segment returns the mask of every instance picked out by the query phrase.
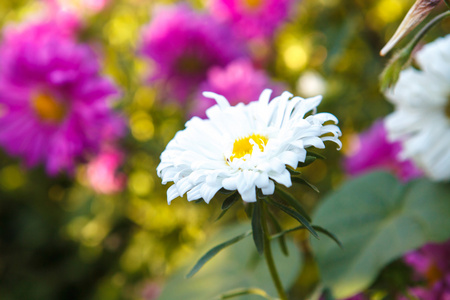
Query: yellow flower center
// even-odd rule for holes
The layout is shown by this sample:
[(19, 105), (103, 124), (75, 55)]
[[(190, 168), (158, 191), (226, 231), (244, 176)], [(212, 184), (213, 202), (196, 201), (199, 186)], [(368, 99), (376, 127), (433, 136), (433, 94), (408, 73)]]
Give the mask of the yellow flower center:
[(259, 134), (252, 134), (247, 137), (236, 139), (233, 145), (233, 150), (230, 159), (232, 162), (234, 158), (241, 158), (248, 154), (250, 154), (251, 155), (253, 151), (254, 145), (258, 145), (259, 149), (264, 152), (264, 148), (268, 141), (268, 138)]
[(42, 92), (35, 95), (32, 99), (32, 107), (41, 120), (54, 123), (58, 123), (63, 120), (66, 114), (66, 107), (60, 102), (56, 100), (50, 95), (44, 92)]
[(260, 6), (262, 2), (262, 0), (244, 0), (245, 5), (250, 8), (256, 8)]

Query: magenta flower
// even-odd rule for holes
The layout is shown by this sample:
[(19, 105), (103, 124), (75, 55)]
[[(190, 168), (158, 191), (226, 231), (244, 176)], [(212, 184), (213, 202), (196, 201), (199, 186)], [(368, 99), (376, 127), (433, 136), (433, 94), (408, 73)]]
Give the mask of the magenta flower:
[(356, 149), (352, 154), (345, 159), (344, 164), (347, 173), (354, 176), (374, 170), (383, 170), (390, 171), (395, 174), (404, 181), (407, 181), (422, 176), (422, 172), (409, 160), (399, 160), (398, 155), (401, 150), (401, 144), (389, 142), (387, 139), (387, 135), (383, 121), (376, 121), (370, 129), (364, 132), (357, 137), (352, 146)]
[(437, 243), (428, 244), (417, 250), (410, 252), (404, 256), (404, 261), (413, 268), (416, 276), (419, 281), (426, 280), (426, 286), (420, 286), (409, 289), (409, 293), (419, 299), (428, 300), (433, 300), (437, 299), (450, 300), (450, 240), (446, 241), (447, 242), (436, 244)]
[(4, 32), (4, 39), (0, 45), (0, 104), (1, 108), (0, 119), (0, 146), (4, 148), (8, 154), (23, 158), (25, 163), (29, 168), (43, 162), (49, 174), (53, 175), (63, 170), (72, 171), (77, 161), (97, 152), (105, 139), (111, 140), (121, 135), (124, 129), (124, 122), (111, 109), (109, 105), (110, 98), (118, 95), (118, 90), (110, 80), (100, 76), (100, 68), (97, 57), (88, 46), (76, 43), (66, 31), (53, 22), (40, 22), (18, 29), (11, 28)]
[(212, 15), (222, 22), (232, 26), (237, 34), (241, 35), (244, 38), (261, 38), (263, 39), (272, 37), (276, 29), (287, 20), (289, 13), (293, 8), (294, 1), (290, 0), (211, 0), (209, 7)]
[(200, 94), (204, 91), (210, 91), (224, 96), (229, 102), (233, 106), (241, 102), (247, 104), (252, 101), (258, 100), (260, 95), (264, 89), (269, 88), (275, 91), (273, 93), (280, 93), (286, 89), (280, 84), (273, 83), (270, 78), (263, 70), (259, 70), (254, 67), (251, 62), (245, 59), (241, 59), (235, 61), (224, 67), (214, 67), (210, 69), (207, 75), (207, 81), (200, 86), (199, 93), (193, 105), (191, 112), (191, 116), (198, 116), (204, 118), (206, 109), (216, 104), (215, 100), (205, 97)]
[(208, 69), (214, 66), (224, 66), (236, 58), (245, 56), (243, 49), (226, 27), (220, 25), (210, 17), (196, 12), (186, 5), (179, 5), (167, 7), (161, 7), (155, 13), (155, 17), (143, 30), (142, 38), (141, 53), (154, 61), (155, 69), (150, 80), (160, 80), (167, 84), (167, 88), (178, 101), (185, 102), (188, 97), (206, 77)]
[(126, 182), (126, 175), (117, 171), (124, 159), (124, 153), (117, 149), (112, 147), (107, 147), (101, 151), (99, 155), (89, 162), (86, 170), (86, 174), (89, 185), (98, 193), (105, 194), (110, 194), (122, 191)]

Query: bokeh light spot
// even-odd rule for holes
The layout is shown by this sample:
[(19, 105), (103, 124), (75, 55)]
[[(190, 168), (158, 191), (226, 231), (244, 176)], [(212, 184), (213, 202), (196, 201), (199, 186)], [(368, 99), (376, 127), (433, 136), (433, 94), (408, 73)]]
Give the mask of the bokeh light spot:
[(152, 138), (154, 134), (154, 125), (151, 116), (143, 111), (138, 111), (131, 116), (130, 121), (130, 125), (132, 134), (137, 140), (142, 141), (146, 141)]
[(139, 196), (144, 196), (148, 194), (152, 190), (154, 185), (154, 181), (149, 172), (145, 171), (136, 171), (130, 175), (128, 183), (130, 190), (135, 194)]
[(18, 188), (24, 184), (25, 180), (25, 175), (24, 173), (18, 166), (14, 165), (9, 165), (0, 170), (0, 183), (3, 188), (7, 190), (13, 190)]
[(298, 44), (294, 44), (287, 47), (283, 54), (284, 61), (287, 67), (292, 70), (297, 71), (298, 71), (305, 67), (307, 63), (307, 60), (308, 56), (306, 51), (302, 45)]

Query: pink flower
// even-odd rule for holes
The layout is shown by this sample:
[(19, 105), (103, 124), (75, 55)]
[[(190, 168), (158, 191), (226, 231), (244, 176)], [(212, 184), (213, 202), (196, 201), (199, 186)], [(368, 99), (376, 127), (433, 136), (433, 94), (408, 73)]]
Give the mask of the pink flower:
[(230, 25), (234, 28), (235, 32), (245, 38), (268, 38), (272, 37), (275, 31), (288, 17), (289, 13), (293, 8), (294, 1), (290, 0), (211, 0), (209, 7), (212, 15), (222, 22)]
[(355, 148), (352, 154), (345, 159), (344, 164), (347, 173), (354, 176), (373, 170), (385, 170), (390, 171), (395, 174), (404, 181), (407, 181), (422, 176), (422, 173), (410, 160), (402, 161), (398, 159), (398, 155), (401, 150), (401, 146), (400, 143), (393, 143), (388, 141), (386, 132), (383, 121), (376, 121), (370, 129), (357, 136), (352, 146)]
[(450, 300), (450, 240), (446, 241), (446, 242), (437, 244), (437, 243), (428, 244), (417, 250), (410, 252), (404, 256), (404, 261), (412, 267), (418, 280), (426, 279), (426, 286), (420, 286), (409, 289), (409, 293), (419, 299), (428, 300)]
[(207, 81), (200, 86), (199, 95), (198, 95), (191, 111), (191, 115), (195, 115), (201, 117), (206, 117), (205, 113), (206, 109), (217, 103), (213, 100), (205, 97), (200, 94), (204, 91), (210, 91), (222, 95), (228, 99), (229, 103), (233, 106), (241, 102), (247, 104), (252, 101), (258, 100), (261, 93), (264, 89), (269, 88), (275, 90), (275, 93), (281, 93), (284, 89), (283, 85), (273, 83), (270, 78), (263, 70), (259, 70), (254, 67), (250, 61), (243, 59), (234, 61), (225, 67), (214, 67), (210, 69), (207, 75)]
[(11, 155), (23, 158), (27, 166), (31, 167), (41, 163), (45, 164), (47, 172), (53, 175), (63, 170), (72, 171), (77, 161), (85, 159), (87, 155), (95, 154), (104, 140), (111, 140), (123, 134), (124, 128), (124, 121), (110, 109), (109, 98), (118, 96), (118, 90), (112, 82), (100, 75), (100, 68), (97, 57), (87, 45), (77, 44), (70, 33), (56, 22), (42, 22), (28, 25), (22, 28), (11, 28), (4, 32), (4, 39), (0, 45), (0, 106), (2, 107), (0, 117), (0, 145)]
[(182, 103), (186, 101), (188, 97), (206, 77), (207, 71), (214, 66), (224, 66), (236, 58), (245, 56), (243, 49), (226, 27), (220, 25), (211, 17), (196, 12), (186, 5), (179, 5), (167, 7), (161, 7), (156, 11), (153, 20), (143, 29), (142, 42), (140, 50), (143, 55), (153, 60), (155, 67), (155, 71), (152, 75), (151, 80), (159, 80), (167, 84), (167, 88), (172, 96)]
[(117, 171), (124, 159), (124, 154), (119, 150), (111, 147), (107, 147), (102, 150), (98, 156), (88, 163), (86, 175), (87, 175), (87, 179), (91, 187), (97, 192), (103, 194), (110, 194), (122, 191), (126, 182), (126, 177), (124, 173), (117, 173)]

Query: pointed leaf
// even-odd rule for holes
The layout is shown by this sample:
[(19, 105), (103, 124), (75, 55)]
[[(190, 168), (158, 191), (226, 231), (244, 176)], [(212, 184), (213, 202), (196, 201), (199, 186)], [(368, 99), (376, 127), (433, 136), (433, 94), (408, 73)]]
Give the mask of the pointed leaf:
[(313, 151), (308, 151), (307, 154), (307, 156), (312, 156), (317, 158), (318, 159), (326, 159), (326, 157), (321, 154), (317, 153)]
[(264, 251), (264, 234), (261, 222), (261, 204), (260, 202), (256, 202), (254, 206), (252, 218), (252, 223), (253, 239), (256, 247), (259, 254), (262, 255)]
[(307, 219), (306, 219), (300, 214), (296, 211), (282, 204), (267, 198), (267, 201), (272, 205), (278, 208), (292, 217), (298, 221), (306, 227), (314, 237), (319, 238), (317, 234), (310, 224)]
[(292, 169), (288, 167), (287, 169), (289, 172), (291, 176), (292, 177), (297, 176), (301, 176), (302, 173), (299, 171)]
[(291, 178), (293, 182), (306, 185), (315, 191), (315, 192), (320, 193), (319, 189), (315, 186), (304, 179), (299, 177), (293, 177)]
[(288, 233), (302, 229), (306, 229), (306, 227), (302, 225), (298, 226), (293, 228), (278, 232), (278, 233), (271, 236), (270, 239), (280, 238)]
[(309, 156), (307, 155), (304, 162), (299, 162), (297, 166), (298, 167), (296, 168), (305, 167), (309, 165), (314, 162), (317, 158), (318, 157), (313, 156)]
[(274, 196), (277, 198), (278, 197), (285, 201), (290, 205), (300, 214), (309, 222), (311, 222), (311, 219), (304, 209), (302, 207), (298, 201), (290, 194), (281, 189), (276, 186), (276, 192)]
[[(280, 247), (284, 255), (287, 256), (289, 255), (286, 242), (284, 235), (280, 235), (278, 238), (280, 245)], [(275, 216), (268, 210), (269, 214), (270, 217), (277, 232), (281, 232), (283, 231), (281, 226)]]
[(322, 233), (326, 235), (337, 243), (340, 248), (343, 248), (342, 244), (339, 240), (334, 234), (323, 228), (319, 226), (313, 225), (312, 227), (317, 231)]
[(206, 262), (207, 262), (218, 253), (225, 248), (249, 236), (252, 232), (253, 231), (249, 231), (245, 233), (244, 233), (216, 246), (208, 251), (208, 252), (199, 259), (196, 264), (187, 275), (186, 278), (190, 278), (191, 277), (199, 271)]
[(217, 221), (221, 219), (226, 213), (231, 206), (237, 202), (240, 198), (239, 192), (238, 194), (237, 192), (226, 198), (222, 204), (222, 211), (215, 221)]
[(240, 199), (240, 196), (238, 192), (236, 192), (230, 196), (226, 198), (222, 204), (222, 210), (227, 210)]

